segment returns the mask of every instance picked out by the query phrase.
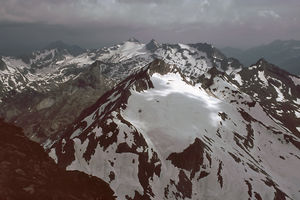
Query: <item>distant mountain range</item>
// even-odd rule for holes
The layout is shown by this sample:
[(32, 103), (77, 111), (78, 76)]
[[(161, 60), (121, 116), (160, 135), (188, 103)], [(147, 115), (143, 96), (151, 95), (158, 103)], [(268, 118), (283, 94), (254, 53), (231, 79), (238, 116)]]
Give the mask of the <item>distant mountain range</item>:
[(291, 73), (295, 74), (300, 75), (300, 41), (294, 40), (276, 40), (272, 42), (272, 43), (251, 48), (247, 50), (236, 49), (238, 48), (227, 47), (220, 50), (227, 56), (237, 58), (240, 62), (246, 66), (249, 66), (258, 60), (258, 59), (263, 58), (272, 63)]

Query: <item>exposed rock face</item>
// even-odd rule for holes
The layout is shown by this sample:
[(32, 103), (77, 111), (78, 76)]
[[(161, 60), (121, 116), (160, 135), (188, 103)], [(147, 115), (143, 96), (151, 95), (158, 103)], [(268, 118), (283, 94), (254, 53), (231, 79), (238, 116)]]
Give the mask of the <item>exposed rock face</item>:
[(7, 69), (7, 67), (5, 63), (4, 61), (3, 63), (3, 61), (0, 56), (0, 71), (3, 71)]
[(90, 176), (78, 171), (64, 171), (64, 169), (58, 167), (48, 156), (38, 144), (27, 139), (23, 134), (21, 128), (16, 127), (13, 125), (5, 123), (1, 120), (0, 123), (0, 193), (1, 199), (6, 200), (29, 199), (35, 200), (42, 199), (77, 199), (88, 199), (92, 200), (101, 199), (110, 200), (115, 199), (114, 194), (107, 183), (98, 178)]
[(198, 138), (196, 138), (193, 144), (192, 144), (182, 152), (178, 153), (173, 153), (168, 156), (167, 160), (170, 160), (172, 164), (178, 168), (187, 170), (188, 171), (192, 172), (190, 176), (194, 176), (195, 173), (199, 171), (201, 166), (203, 165), (204, 157), (204, 149), (206, 145)]
[(155, 52), (160, 46), (159, 42), (158, 44), (153, 38), (147, 45), (146, 43), (146, 49), (152, 52)]

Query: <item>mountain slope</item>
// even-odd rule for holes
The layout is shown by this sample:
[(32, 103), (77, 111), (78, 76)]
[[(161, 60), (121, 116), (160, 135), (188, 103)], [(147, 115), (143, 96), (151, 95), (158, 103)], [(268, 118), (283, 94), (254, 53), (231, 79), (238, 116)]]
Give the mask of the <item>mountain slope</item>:
[(88, 176), (85, 174), (77, 171), (67, 172), (57, 166), (47, 155), (42, 148), (38, 144), (28, 140), (22, 133), (22, 129), (6, 123), (1, 120), (0, 123), (0, 173), (0, 193), (1, 199), (7, 200), (22, 199), (68, 199), (72, 200), (79, 199), (104, 199), (109, 200), (114, 199), (112, 190), (110, 189), (108, 184), (95, 177)]
[(78, 170), (101, 178), (107, 182), (115, 192), (119, 199), (252, 199), (298, 199), (300, 195), (297, 186), (299, 178), (299, 138), (286, 128), (273, 120), (260, 104), (250, 96), (240, 90), (230, 76), (214, 67), (207, 69), (205, 73), (192, 79), (190, 71), (166, 63), (160, 60), (155, 61), (131, 75), (102, 96), (93, 106), (85, 110), (74, 124), (50, 149), (49, 154), (59, 165), (70, 170)]
[(299, 138), (300, 136), (300, 77), (291, 74), (268, 62), (261, 58), (257, 63), (248, 68), (244, 68), (240, 71), (234, 75), (234, 79), (241, 90), (249, 95), (259, 102), (266, 112), (279, 124), (281, 124), (293, 133)]
[[(31, 56), (22, 59), (10, 57), (3, 57), (0, 69), (0, 107), (1, 105), (0, 115), (7, 120), (16, 124), (24, 128), (26, 134), (33, 140), (43, 143), (47, 138), (59, 136), (66, 126), (74, 121), (78, 116), (81, 110), (92, 105), (103, 93), (110, 89), (118, 82), (122, 80), (156, 58), (160, 58), (171, 64), (175, 64), (184, 71), (188, 75), (190, 79), (195, 79), (212, 67), (216, 67), (230, 73), (242, 66), (237, 60), (231, 59), (227, 59), (220, 51), (208, 44), (192, 44), (188, 45), (178, 44), (160, 44), (153, 40), (147, 44), (143, 44), (135, 40), (129, 40), (117, 45), (107, 48), (92, 50), (86, 50), (80, 54), (72, 52), (73, 49), (80, 51), (75, 47), (58, 42), (54, 43), (44, 50), (33, 52)], [(74, 113), (74, 107), (80, 110)]]
[[(77, 74), (78, 75), (65, 82), (61, 83), (50, 82), (48, 85), (50, 88), (43, 92), (46, 86), (44, 86), (42, 91), (31, 88), (24, 89), (20, 92), (11, 93), (8, 97), (3, 98), (2, 108), (0, 112), (1, 116), (5, 116), (8, 120), (17, 124), (25, 129), (27, 136), (36, 141), (42, 142), (51, 137), (55, 137), (58, 131), (63, 131), (66, 125), (70, 123), (78, 117), (78, 113), (74, 112), (74, 108), (83, 109), (93, 103), (106, 91), (114, 85), (114, 81), (101, 72), (101, 66), (105, 65), (105, 63), (96, 62), (84, 69), (73, 69), (69, 68), (72, 74)], [(63, 74), (69, 74), (67, 70)]]

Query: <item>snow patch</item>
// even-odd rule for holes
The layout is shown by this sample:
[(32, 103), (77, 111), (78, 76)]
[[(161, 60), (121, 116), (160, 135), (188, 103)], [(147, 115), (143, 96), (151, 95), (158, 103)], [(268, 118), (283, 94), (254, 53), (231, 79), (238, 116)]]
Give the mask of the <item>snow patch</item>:
[(296, 104), (300, 105), (300, 98), (297, 98), (297, 100), (292, 101)]
[(264, 71), (258, 71), (258, 76), (260, 80), (264, 83), (264, 86), (268, 86), (268, 84), (269, 86), (268, 81), (265, 76)]
[(50, 157), (56, 162), (54, 163), (58, 163), (58, 159), (56, 154), (56, 150), (53, 148), (52, 148), (49, 153), (49, 155), (48, 153), (49, 157)]
[(234, 78), (232, 79), (238, 82), (240, 86), (243, 85), (242, 79), (240, 75), (239, 74), (235, 74)]
[(300, 78), (293, 76), (289, 76), (292, 80), (296, 86), (299, 85), (300, 85)]
[(198, 131), (207, 128), (208, 130), (216, 126), (220, 119), (218, 115), (220, 101), (214, 97), (210, 96), (203, 90), (199, 89), (199, 86), (194, 87), (186, 83), (179, 74), (170, 73), (166, 75), (161, 75), (156, 73), (150, 78), (155, 88), (139, 93), (133, 90), (131, 91), (132, 95), (129, 97), (127, 107), (122, 114), (126, 120), (131, 122), (135, 127), (143, 133), (146, 138), (146, 141), (155, 141), (154, 146), (160, 150), (165, 158), (172, 152), (176, 152), (181, 151), (195, 139), (195, 137), (201, 137), (201, 133)]
[(257, 66), (255, 65), (251, 66), (247, 69), (252, 70), (257, 68)]
[(300, 112), (296, 111), (295, 110), (295, 114), (297, 118), (300, 118)]
[(276, 100), (277, 102), (281, 102), (285, 99), (284, 98), (283, 94), (278, 87), (274, 86), (273, 86), (277, 93), (277, 97)]

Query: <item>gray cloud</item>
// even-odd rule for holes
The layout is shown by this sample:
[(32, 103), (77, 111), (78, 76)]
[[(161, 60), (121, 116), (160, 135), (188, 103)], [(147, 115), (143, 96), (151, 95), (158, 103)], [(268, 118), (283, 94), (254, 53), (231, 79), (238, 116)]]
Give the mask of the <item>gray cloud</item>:
[[(249, 1), (243, 0), (147, 0), (25, 0), (8, 0), (0, 2), (0, 24), (5, 25), (5, 29), (0, 28), (0, 38), (6, 38), (5, 42), (26, 39), (30, 40), (31, 35), (41, 39), (38, 43), (58, 39), (62, 39), (89, 47), (99, 45), (114, 43), (129, 37), (134, 36), (146, 41), (154, 38), (164, 42), (189, 42), (208, 41), (220, 46), (228, 45), (242, 47), (246, 47), (262, 43), (269, 42), (274, 39), (300, 39), (300, 29), (299, 25), (300, 15), (300, 0), (253, 0)], [(10, 34), (17, 27), (23, 31)]]

